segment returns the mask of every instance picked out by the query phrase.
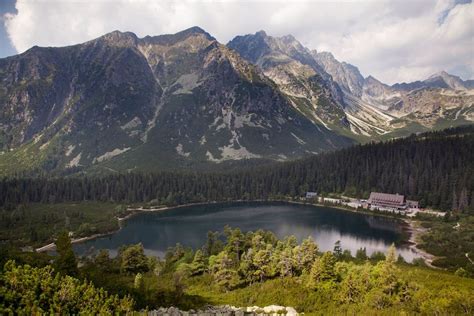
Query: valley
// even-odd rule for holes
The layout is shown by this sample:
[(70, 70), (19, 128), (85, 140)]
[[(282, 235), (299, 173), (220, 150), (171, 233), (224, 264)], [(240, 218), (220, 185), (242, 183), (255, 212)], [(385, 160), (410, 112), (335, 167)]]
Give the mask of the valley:
[[(154, 28), (162, 16), (142, 21), (150, 26), (137, 33), (98, 27), (97, 23), (83, 24), (80, 12), (69, 22), (88, 29), (86, 38), (71, 34), (71, 40), (48, 46), (30, 46), (0, 60), (0, 314), (117, 315), (176, 316), (315, 315), (474, 315), (474, 80), (462, 80), (472, 74), (472, 67), (433, 56), (450, 50), (455, 61), (462, 50), (450, 41), (443, 50), (427, 47), (422, 56), (401, 62), (416, 27), (390, 42), (384, 32), (354, 46), (355, 37), (345, 32), (338, 41), (322, 32), (318, 44), (296, 29), (301, 40), (273, 26), (286, 17), (275, 15), (265, 30), (247, 34), (260, 20), (223, 37), (224, 28), (186, 27), (195, 15), (189, 14), (182, 31), (175, 32), (179, 22), (165, 19), (166, 28)], [(31, 3), (17, 0), (15, 11), (0, 16), (8, 29), (9, 42), (16, 15)], [(437, 26), (453, 18), (449, 13), (471, 3), (454, 3), (436, 16)], [(388, 78), (419, 78), (415, 81), (384, 83), (369, 72), (373, 71)], [(56, 24), (53, 32), (45, 32), (44, 38), (64, 34)], [(164, 12), (182, 12), (173, 2)], [(354, 65), (335, 56), (353, 56)], [(127, 25), (130, 12), (118, 11)], [(433, 32), (438, 39), (453, 32)], [(382, 72), (377, 56), (387, 63)], [(413, 49), (430, 40), (425, 36)], [(215, 11), (208, 10), (202, 23)], [(393, 10), (385, 8), (373, 16)], [(222, 8), (230, 4), (211, 3)], [(319, 48), (335, 48), (333, 53)]]

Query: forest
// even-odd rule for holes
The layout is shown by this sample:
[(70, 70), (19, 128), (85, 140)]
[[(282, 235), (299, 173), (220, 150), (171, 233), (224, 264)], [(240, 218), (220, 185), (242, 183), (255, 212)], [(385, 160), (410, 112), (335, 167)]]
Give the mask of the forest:
[(372, 143), (314, 156), (306, 159), (230, 172), (208, 173), (193, 173), (171, 172), (146, 173), (134, 172), (101, 176), (72, 176), (64, 178), (49, 178), (44, 176), (35, 178), (4, 178), (0, 180), (0, 207), (10, 209), (17, 205), (36, 202), (47, 203), (82, 201), (95, 201), (125, 203), (150, 203), (166, 205), (175, 205), (194, 202), (277, 199), (283, 197), (303, 196), (307, 191), (315, 191), (322, 195), (337, 193), (355, 197), (367, 197), (371, 191), (405, 194), (410, 199), (419, 200), (421, 205), (443, 210), (474, 212), (474, 126), (467, 126), (443, 131), (426, 133), (380, 143)]
[(89, 258), (75, 258), (67, 232), (60, 233), (56, 242), (58, 253), (52, 264), (50, 259), (16, 257), (17, 262), (10, 260), (5, 263), (0, 273), (0, 313), (56, 313), (60, 314), (95, 313), (111, 314), (153, 309), (163, 306), (177, 306), (183, 310), (196, 309), (208, 304), (231, 304), (239, 306), (274, 304), (294, 307), (299, 312), (322, 314), (376, 314), (387, 313), (456, 314), (472, 314), (474, 310), (474, 281), (466, 277), (463, 270), (457, 271), (455, 275), (408, 264), (396, 254), (395, 247), (390, 247), (387, 254), (375, 253), (369, 258), (362, 247), (354, 256), (348, 251), (342, 251), (341, 243), (335, 243), (333, 251), (321, 252), (316, 241), (309, 237), (298, 243), (293, 235), (280, 240), (270, 231), (243, 232), (226, 226), (223, 233), (209, 232), (205, 244), (194, 251), (178, 244), (168, 250), (163, 258), (147, 257), (141, 244), (125, 245), (120, 249), (117, 256), (112, 259), (106, 249)]

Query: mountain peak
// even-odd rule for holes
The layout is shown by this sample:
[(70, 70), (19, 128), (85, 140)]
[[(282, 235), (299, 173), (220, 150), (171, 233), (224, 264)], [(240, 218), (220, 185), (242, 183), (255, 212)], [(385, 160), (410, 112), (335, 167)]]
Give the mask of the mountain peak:
[(289, 34), (288, 35), (282, 36), (281, 39), (282, 40), (285, 42), (289, 43), (290, 42), (297, 42), (296, 38), (293, 35)]
[(364, 79), (366, 80), (364, 81), (371, 82), (381, 83), (380, 81), (371, 75), (370, 75)]
[(268, 37), (267, 33), (263, 30), (259, 30), (261, 31), (256, 32), (255, 35), (262, 37)]
[(450, 88), (456, 90), (465, 90), (466, 88), (465, 84), (464, 83), (460, 77), (453, 75), (450, 74), (443, 70), (439, 72), (434, 74), (424, 81), (426, 83), (433, 83), (437, 86), (441, 87), (442, 88)]
[(99, 38), (99, 39), (103, 40), (109, 44), (111, 44), (117, 46), (130, 46), (135, 44), (138, 39), (138, 38), (134, 33), (130, 32), (122, 32), (118, 30), (115, 30), (111, 32), (106, 34)]
[(188, 35), (202, 34), (210, 40), (215, 40), (215, 38), (213, 37), (207, 32), (205, 30), (198, 26), (194, 26), (179, 32), (173, 35), (185, 35), (190, 36)]
[(335, 59), (334, 55), (330, 52), (326, 51), (318, 52), (315, 50), (314, 49), (313, 54), (317, 54), (319, 57), (323, 58), (332, 59), (330, 60), (335, 60)]
[(443, 71), (440, 71), (436, 73), (435, 73), (428, 78), (429, 79), (438, 77), (442, 77), (453, 76), (446, 72), (447, 71), (441, 70)]
[(156, 36), (147, 36), (142, 39), (149, 43), (153, 43), (163, 45), (170, 45), (178, 42), (183, 41), (190, 37), (200, 36), (204, 37), (208, 41), (213, 41), (217, 40), (204, 30), (198, 26), (194, 26), (174, 34), (167, 34)]

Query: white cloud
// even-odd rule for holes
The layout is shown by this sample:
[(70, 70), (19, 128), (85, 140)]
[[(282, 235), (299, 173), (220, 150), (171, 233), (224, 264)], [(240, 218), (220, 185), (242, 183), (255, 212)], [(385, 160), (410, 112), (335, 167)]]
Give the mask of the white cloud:
[(474, 77), (474, 7), (473, 3), (461, 4), (454, 0), (376, 1), (282, 1), (202, 1), (102, 0), (91, 1), (87, 0), (17, 0), (16, 8), (19, 13), (5, 17), (5, 25), (11, 41), (18, 52), (22, 52), (34, 45), (45, 46), (61, 46), (84, 42), (116, 29), (135, 32), (139, 36), (173, 33), (198, 24), (224, 44), (237, 35), (251, 33), (264, 29), (268, 34), (277, 36), (292, 34), (309, 48), (331, 51), (338, 58), (349, 62), (359, 67), (364, 75), (372, 75), (388, 83), (422, 79), (435, 72), (445, 70), (458, 74), (467, 79)]

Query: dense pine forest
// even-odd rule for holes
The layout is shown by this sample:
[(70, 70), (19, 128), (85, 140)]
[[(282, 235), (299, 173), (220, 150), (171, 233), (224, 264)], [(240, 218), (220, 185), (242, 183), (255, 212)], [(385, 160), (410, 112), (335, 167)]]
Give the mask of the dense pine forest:
[(260, 200), (301, 196), (307, 191), (315, 191), (323, 195), (335, 193), (358, 197), (367, 197), (372, 190), (404, 194), (409, 198), (419, 200), (422, 206), (427, 206), (443, 210), (474, 210), (474, 125), (437, 132), (432, 132), (384, 142), (361, 145), (296, 161), (231, 172), (207, 173), (178, 173), (174, 172), (113, 174), (99, 177), (83, 176), (60, 178), (4, 178), (0, 180), (0, 205), (7, 210), (16, 205), (34, 202), (49, 203), (83, 201), (109, 201), (123, 203), (138, 203), (149, 202), (157, 204), (174, 205), (193, 202), (238, 200)]

